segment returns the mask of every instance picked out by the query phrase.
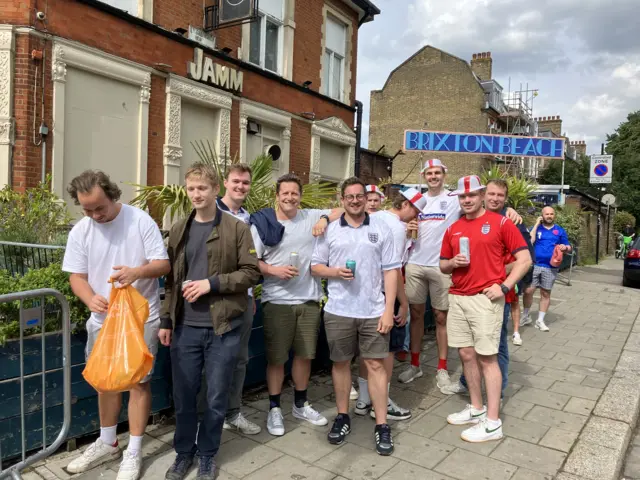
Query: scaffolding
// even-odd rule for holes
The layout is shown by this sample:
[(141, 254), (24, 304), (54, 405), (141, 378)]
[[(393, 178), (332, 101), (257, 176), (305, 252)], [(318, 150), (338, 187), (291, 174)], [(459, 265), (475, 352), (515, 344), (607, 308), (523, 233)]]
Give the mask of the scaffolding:
[[(499, 115), (499, 119), (501, 126), (501, 132), (511, 135), (528, 136), (537, 136), (538, 132), (537, 125), (533, 115), (533, 110), (534, 100), (538, 93), (538, 89), (529, 88), (529, 84), (524, 85), (520, 82), (520, 89), (511, 92), (511, 79), (509, 78), (508, 90), (503, 96), (504, 107)], [(500, 156), (495, 159), (503, 164), (506, 171), (511, 175), (522, 176), (532, 178), (538, 177), (538, 159), (533, 157)]]

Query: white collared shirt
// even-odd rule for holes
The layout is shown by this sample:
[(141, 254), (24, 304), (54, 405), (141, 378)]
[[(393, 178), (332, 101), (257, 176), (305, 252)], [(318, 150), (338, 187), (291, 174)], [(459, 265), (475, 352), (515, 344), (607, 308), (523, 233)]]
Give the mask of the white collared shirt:
[(343, 215), (339, 220), (330, 224), (324, 235), (316, 239), (311, 265), (326, 265), (330, 267), (345, 267), (347, 260), (354, 260), (356, 264), (354, 280), (348, 281), (337, 278), (328, 279), (328, 300), (324, 311), (340, 316), (358, 318), (372, 318), (381, 316), (385, 309), (385, 300), (382, 290), (383, 271), (388, 271), (401, 267), (401, 261), (396, 256), (392, 231), (380, 217), (366, 214), (363, 223), (357, 228), (350, 226)]

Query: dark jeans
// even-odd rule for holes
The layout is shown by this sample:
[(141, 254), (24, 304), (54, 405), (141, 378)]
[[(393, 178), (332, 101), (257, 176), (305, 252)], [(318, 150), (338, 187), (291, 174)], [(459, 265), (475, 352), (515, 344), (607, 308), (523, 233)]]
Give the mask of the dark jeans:
[(237, 359), (236, 367), (233, 373), (232, 380), (229, 390), (228, 405), (227, 411), (225, 416), (227, 420), (232, 420), (240, 413), (242, 402), (243, 387), (245, 381), (247, 366), (249, 359), (249, 343), (252, 331), (253, 321), (253, 306), (254, 302), (253, 297), (248, 297), (248, 307), (243, 317), (243, 322), (241, 326), (240, 349)]
[[(505, 304), (504, 310), (503, 321), (499, 345), (499, 350), (497, 357), (502, 376), (502, 396), (504, 396), (504, 392), (507, 386), (508, 380), (509, 357), (508, 342), (508, 325), (511, 309), (511, 304)], [(460, 382), (467, 388), (467, 384), (464, 372), (460, 378)]]
[[(174, 449), (179, 454), (197, 454), (201, 456), (215, 456), (219, 449), (228, 398), (228, 393), (240, 348), (241, 328), (237, 327), (229, 332), (219, 336), (214, 334), (213, 328), (201, 328), (178, 325), (174, 331), (170, 350), (171, 356), (176, 424), (174, 439)], [(201, 387), (202, 371), (204, 367), (207, 387), (206, 396), (207, 409), (198, 429), (197, 397)]]

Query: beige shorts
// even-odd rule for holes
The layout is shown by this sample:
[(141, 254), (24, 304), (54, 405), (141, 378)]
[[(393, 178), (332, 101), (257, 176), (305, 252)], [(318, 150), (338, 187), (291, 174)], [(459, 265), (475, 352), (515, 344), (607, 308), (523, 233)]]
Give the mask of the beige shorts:
[(449, 295), (450, 306), (447, 318), (447, 325), (448, 345), (454, 348), (473, 347), (479, 355), (494, 355), (498, 353), (501, 331), (503, 322), (504, 304), (504, 298), (493, 302), (484, 294), (469, 296)]
[(405, 268), (405, 288), (407, 297), (410, 304), (425, 304), (428, 296), (430, 297), (432, 308), (441, 311), (447, 311), (449, 307), (448, 293), (450, 285), (450, 275), (443, 274), (438, 266), (423, 266), (412, 264), (407, 264)]
[[(154, 371), (155, 365), (155, 360), (158, 350), (159, 339), (158, 334), (160, 327), (160, 319), (158, 318), (145, 322), (144, 331), (144, 339), (149, 351), (154, 358), (153, 367), (149, 373), (140, 383), (142, 384), (150, 381)], [(85, 360), (87, 361), (98, 337), (98, 335), (103, 325), (96, 322), (90, 319), (86, 324), (87, 337), (87, 341), (85, 349)]]

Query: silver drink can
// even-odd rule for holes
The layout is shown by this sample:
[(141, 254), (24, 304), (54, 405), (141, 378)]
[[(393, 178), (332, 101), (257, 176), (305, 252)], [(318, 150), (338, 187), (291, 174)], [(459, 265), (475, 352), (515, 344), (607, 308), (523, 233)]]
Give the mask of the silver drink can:
[(186, 280), (182, 282), (182, 289), (188, 285), (188, 284), (192, 282), (192, 280)]
[(300, 261), (299, 254), (296, 252), (291, 252), (290, 255), (290, 266), (292, 266), (298, 269), (300, 268)]
[(469, 238), (467, 237), (460, 237), (459, 241), (460, 253), (466, 256), (467, 261), (470, 261), (470, 255)]

